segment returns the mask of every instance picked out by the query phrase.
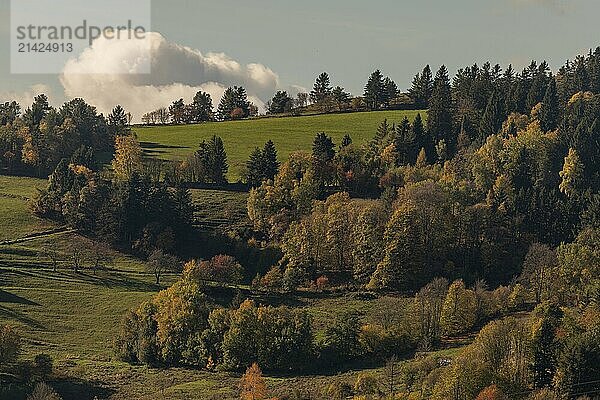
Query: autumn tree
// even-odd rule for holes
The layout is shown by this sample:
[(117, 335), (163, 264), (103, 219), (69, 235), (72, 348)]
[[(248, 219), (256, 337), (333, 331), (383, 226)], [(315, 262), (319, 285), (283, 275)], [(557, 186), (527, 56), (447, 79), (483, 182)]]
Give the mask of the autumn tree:
[(140, 173), (142, 168), (142, 150), (140, 144), (134, 136), (119, 136), (115, 138), (115, 155), (112, 164), (113, 171), (116, 179), (121, 180), (129, 180), (134, 173)]
[(253, 363), (250, 367), (247, 368), (245, 373), (240, 380), (240, 388), (241, 392), (240, 397), (243, 400), (261, 400), (266, 399), (268, 393), (265, 381), (262, 376), (262, 372), (257, 363)]
[(457, 280), (452, 283), (449, 288), (442, 308), (441, 319), (441, 324), (443, 331), (446, 335), (454, 335), (467, 332), (472, 328), (476, 320), (476, 303), (475, 294), (470, 290), (466, 288), (463, 280)]
[(176, 257), (169, 254), (165, 253), (161, 249), (157, 249), (152, 252), (148, 258), (147, 269), (152, 272), (155, 277), (155, 284), (158, 285), (160, 284), (160, 279), (163, 274), (168, 271), (176, 271), (179, 269), (179, 265), (178, 261)]

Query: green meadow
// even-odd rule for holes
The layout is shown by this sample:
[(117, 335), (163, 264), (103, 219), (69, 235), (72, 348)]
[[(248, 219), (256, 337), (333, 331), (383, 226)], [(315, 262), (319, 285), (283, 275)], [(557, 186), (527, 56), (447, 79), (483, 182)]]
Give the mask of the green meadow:
[(291, 152), (299, 150), (310, 150), (315, 133), (324, 132), (333, 138), (338, 145), (345, 134), (349, 134), (355, 143), (364, 143), (373, 137), (379, 124), (385, 119), (392, 123), (398, 123), (406, 116), (412, 121), (418, 112), (425, 118), (425, 111), (385, 111), (319, 115), (295, 117), (265, 118), (224, 122), (215, 122), (191, 125), (177, 125), (146, 127), (138, 127), (134, 129), (147, 155), (164, 159), (182, 159), (196, 150), (200, 142), (209, 138), (213, 135), (218, 135), (223, 139), (228, 156), (229, 166), (229, 181), (236, 181), (241, 177), (246, 160), (254, 147), (262, 147), (269, 138), (275, 143), (280, 161), (284, 161)]

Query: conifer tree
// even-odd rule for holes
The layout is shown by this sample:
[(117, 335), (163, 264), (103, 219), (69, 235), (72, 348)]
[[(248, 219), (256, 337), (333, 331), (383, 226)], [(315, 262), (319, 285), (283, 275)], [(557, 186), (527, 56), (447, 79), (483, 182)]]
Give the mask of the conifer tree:
[(551, 131), (557, 128), (559, 117), (559, 101), (557, 91), (556, 82), (554, 78), (551, 78), (548, 84), (539, 115), (540, 125), (541, 129), (545, 132)]
[(277, 160), (277, 151), (274, 144), (270, 139), (265, 144), (262, 151), (263, 169), (262, 173), (263, 179), (273, 180), (278, 173), (280, 164)]
[(346, 147), (352, 144), (352, 140), (349, 134), (345, 134), (341, 142), (340, 147)]
[(480, 143), (484, 143), (487, 137), (497, 133), (502, 126), (502, 123), (504, 119), (504, 115), (502, 107), (502, 100), (495, 90), (489, 100), (480, 123), (479, 134)]
[(261, 150), (257, 147), (251, 152), (251, 153), (247, 162), (246, 163), (246, 183), (252, 187), (258, 187), (262, 183), (263, 177), (263, 154)]
[(364, 91), (364, 97), (368, 107), (372, 110), (378, 110), (384, 103), (386, 90), (385, 92), (384, 78), (381, 72), (377, 68), (370, 76), (366, 84)]
[[(454, 137), (452, 123), (452, 100), (450, 83), (446, 67), (442, 65), (436, 74), (433, 87), (432, 93), (429, 104), (429, 109), (427, 121), (427, 127), (428, 133), (434, 143), (437, 143), (444, 138), (449, 149), (454, 149), (455, 142)], [(428, 151), (429, 155), (434, 152)]]
[(313, 87), (313, 89), (310, 93), (311, 100), (315, 103), (319, 103), (328, 98), (331, 94), (332, 89), (330, 83), (330, 78), (327, 72), (323, 72), (317, 77)]
[(432, 94), (433, 84), (432, 73), (429, 65), (426, 65), (421, 74), (418, 74), (414, 77), (411, 88), (409, 90), (409, 94), (415, 103), (416, 107), (420, 109), (425, 109), (429, 107), (429, 100)]

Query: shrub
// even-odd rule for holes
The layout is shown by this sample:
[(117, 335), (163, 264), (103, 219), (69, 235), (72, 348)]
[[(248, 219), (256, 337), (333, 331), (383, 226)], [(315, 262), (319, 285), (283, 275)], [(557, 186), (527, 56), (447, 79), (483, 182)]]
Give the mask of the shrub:
[(329, 285), (329, 280), (326, 275), (325, 277), (324, 275), (317, 278), (315, 283), (317, 287), (317, 289), (322, 291), (322, 290), (326, 289)]
[(35, 356), (34, 361), (34, 366), (35, 372), (39, 375), (44, 378), (48, 376), (52, 373), (53, 363), (52, 359), (49, 355), (41, 353)]
[(200, 261), (200, 262), (193, 260), (187, 263), (184, 268), (184, 276), (198, 283), (202, 283), (202, 281), (212, 281), (228, 283), (239, 283), (243, 278), (243, 267), (238, 263), (234, 257), (227, 255), (217, 255), (207, 261)]

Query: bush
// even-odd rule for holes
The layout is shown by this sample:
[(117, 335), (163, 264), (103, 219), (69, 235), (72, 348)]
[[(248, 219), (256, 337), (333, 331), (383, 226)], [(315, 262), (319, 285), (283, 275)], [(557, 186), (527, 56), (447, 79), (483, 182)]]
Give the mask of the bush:
[(53, 390), (54, 389), (45, 383), (41, 382), (35, 386), (33, 391), (27, 398), (27, 400), (59, 400), (63, 399)]
[(329, 286), (329, 279), (326, 277), (328, 276), (321, 276), (317, 278), (315, 283), (318, 290), (322, 290), (321, 291), (325, 289)]
[(238, 263), (234, 257), (227, 255), (217, 255), (207, 261), (199, 261), (193, 260), (187, 263), (184, 268), (184, 276), (200, 284), (204, 281), (212, 281), (228, 283), (238, 283), (242, 281), (244, 271), (242, 266)]
[(53, 363), (52, 359), (49, 355), (41, 353), (35, 356), (34, 361), (34, 369), (36, 373), (40, 376), (44, 378), (48, 376), (52, 373)]
[(379, 383), (377, 379), (374, 375), (367, 373), (361, 373), (357, 378), (354, 386), (354, 390), (357, 395), (363, 395), (367, 396), (372, 395), (377, 395), (379, 392)]

